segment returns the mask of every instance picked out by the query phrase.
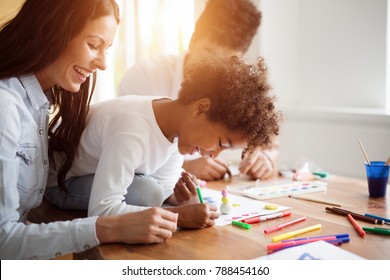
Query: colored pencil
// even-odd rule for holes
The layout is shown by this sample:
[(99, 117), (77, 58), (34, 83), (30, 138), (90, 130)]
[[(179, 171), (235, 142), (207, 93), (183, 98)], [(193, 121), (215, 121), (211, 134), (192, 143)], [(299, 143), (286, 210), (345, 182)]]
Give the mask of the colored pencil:
[(318, 203), (329, 205), (340, 207), (342, 206), (339, 204), (329, 202), (320, 200), (307, 198), (294, 196), (289, 195), (290, 198), (292, 198), (306, 201)]

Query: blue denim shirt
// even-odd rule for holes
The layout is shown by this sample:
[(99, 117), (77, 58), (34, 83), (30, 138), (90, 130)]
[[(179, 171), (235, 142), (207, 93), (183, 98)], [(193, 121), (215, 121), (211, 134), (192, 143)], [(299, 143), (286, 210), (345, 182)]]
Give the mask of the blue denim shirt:
[(58, 222), (47, 224), (27, 224), (27, 217), (28, 211), (40, 205), (45, 191), (49, 169), (48, 150), (48, 124), (50, 104), (34, 74), (7, 79), (0, 80), (0, 259), (46, 259), (72, 252), (79, 252), (98, 245), (95, 228), (96, 217), (63, 222)]

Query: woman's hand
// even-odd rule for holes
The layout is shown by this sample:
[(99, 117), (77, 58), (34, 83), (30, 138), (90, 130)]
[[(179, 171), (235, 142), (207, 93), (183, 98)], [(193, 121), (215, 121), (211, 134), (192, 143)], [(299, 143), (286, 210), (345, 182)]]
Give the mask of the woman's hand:
[(118, 216), (106, 216), (98, 217), (96, 223), (96, 232), (98, 240), (102, 243), (106, 243), (121, 242), (129, 244), (135, 244), (140, 243), (144, 244), (151, 243), (161, 243), (170, 238), (177, 228), (178, 214), (159, 208), (154, 207), (143, 211), (130, 213)]

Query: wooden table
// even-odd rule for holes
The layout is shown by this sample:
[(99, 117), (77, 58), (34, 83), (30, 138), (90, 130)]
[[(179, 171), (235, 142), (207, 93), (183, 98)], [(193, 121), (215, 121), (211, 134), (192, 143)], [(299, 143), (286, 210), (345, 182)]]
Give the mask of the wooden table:
[[(349, 222), (346, 217), (329, 213), (324, 210), (327, 205), (285, 197), (266, 200), (270, 202), (291, 207), (292, 215), (288, 217), (271, 220), (253, 225), (251, 230), (247, 230), (230, 225), (196, 230), (178, 230), (174, 233), (173, 237), (162, 244), (142, 245), (111, 244), (99, 246), (82, 253), (74, 254), (74, 259), (107, 259), (166, 260), (214, 260), (243, 260), (256, 258), (267, 254), (266, 245), (270, 243), (273, 236), (304, 227), (320, 223), (322, 228), (314, 232), (303, 234), (298, 237), (323, 235), (341, 233), (349, 233), (351, 239), (349, 243), (344, 243), (341, 248), (368, 259), (390, 259), (390, 236), (382, 235), (367, 234), (365, 238), (361, 238)], [(367, 181), (340, 177), (329, 178), (327, 191), (307, 194), (300, 196), (341, 204), (344, 209), (363, 214), (370, 213), (385, 217), (390, 217), (390, 202), (385, 198), (372, 199), (368, 197)], [(307, 216), (306, 222), (297, 224), (273, 233), (265, 235), (264, 229), (302, 216)], [(222, 190), (226, 185), (234, 183), (247, 184), (255, 183), (235, 176), (230, 182), (224, 180), (207, 183), (207, 187), (217, 190)], [(372, 227), (375, 225), (362, 221), (357, 222), (362, 226)], [(387, 224), (381, 227), (390, 228)]]

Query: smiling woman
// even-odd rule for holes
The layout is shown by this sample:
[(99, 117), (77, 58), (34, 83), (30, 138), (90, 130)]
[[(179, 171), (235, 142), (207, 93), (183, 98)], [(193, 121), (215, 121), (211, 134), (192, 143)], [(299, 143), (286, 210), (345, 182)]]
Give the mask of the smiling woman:
[(67, 47), (55, 61), (46, 67), (36, 72), (37, 78), (43, 89), (45, 91), (51, 88), (55, 85), (59, 85), (65, 90), (71, 92), (78, 92), (82, 84), (87, 81), (87, 78), (98, 70), (104, 70), (107, 68), (106, 63), (106, 51), (112, 44), (118, 23), (116, 19), (109, 16), (105, 16), (88, 22), (85, 29), (74, 37), (69, 43)]
[[(86, 250), (99, 244), (111, 242), (142, 243), (161, 242), (170, 237), (176, 229), (177, 215), (161, 209), (152, 209), (137, 213), (108, 218), (104, 217), (93, 217), (63, 222), (55, 222), (47, 224), (27, 224), (27, 212), (41, 204), (46, 187), (49, 170), (49, 155), (55, 151), (63, 153), (65, 159), (56, 166), (60, 169), (58, 177), (64, 176), (72, 164), (89, 109), (90, 97), (93, 90), (96, 69), (105, 70), (105, 51), (113, 42), (119, 20), (119, 10), (115, 0), (27, 0), (14, 18), (0, 27), (0, 216), (0, 259), (52, 258), (64, 254)], [(56, 105), (59, 110), (53, 110), (54, 117), (49, 127), (50, 105)]]

